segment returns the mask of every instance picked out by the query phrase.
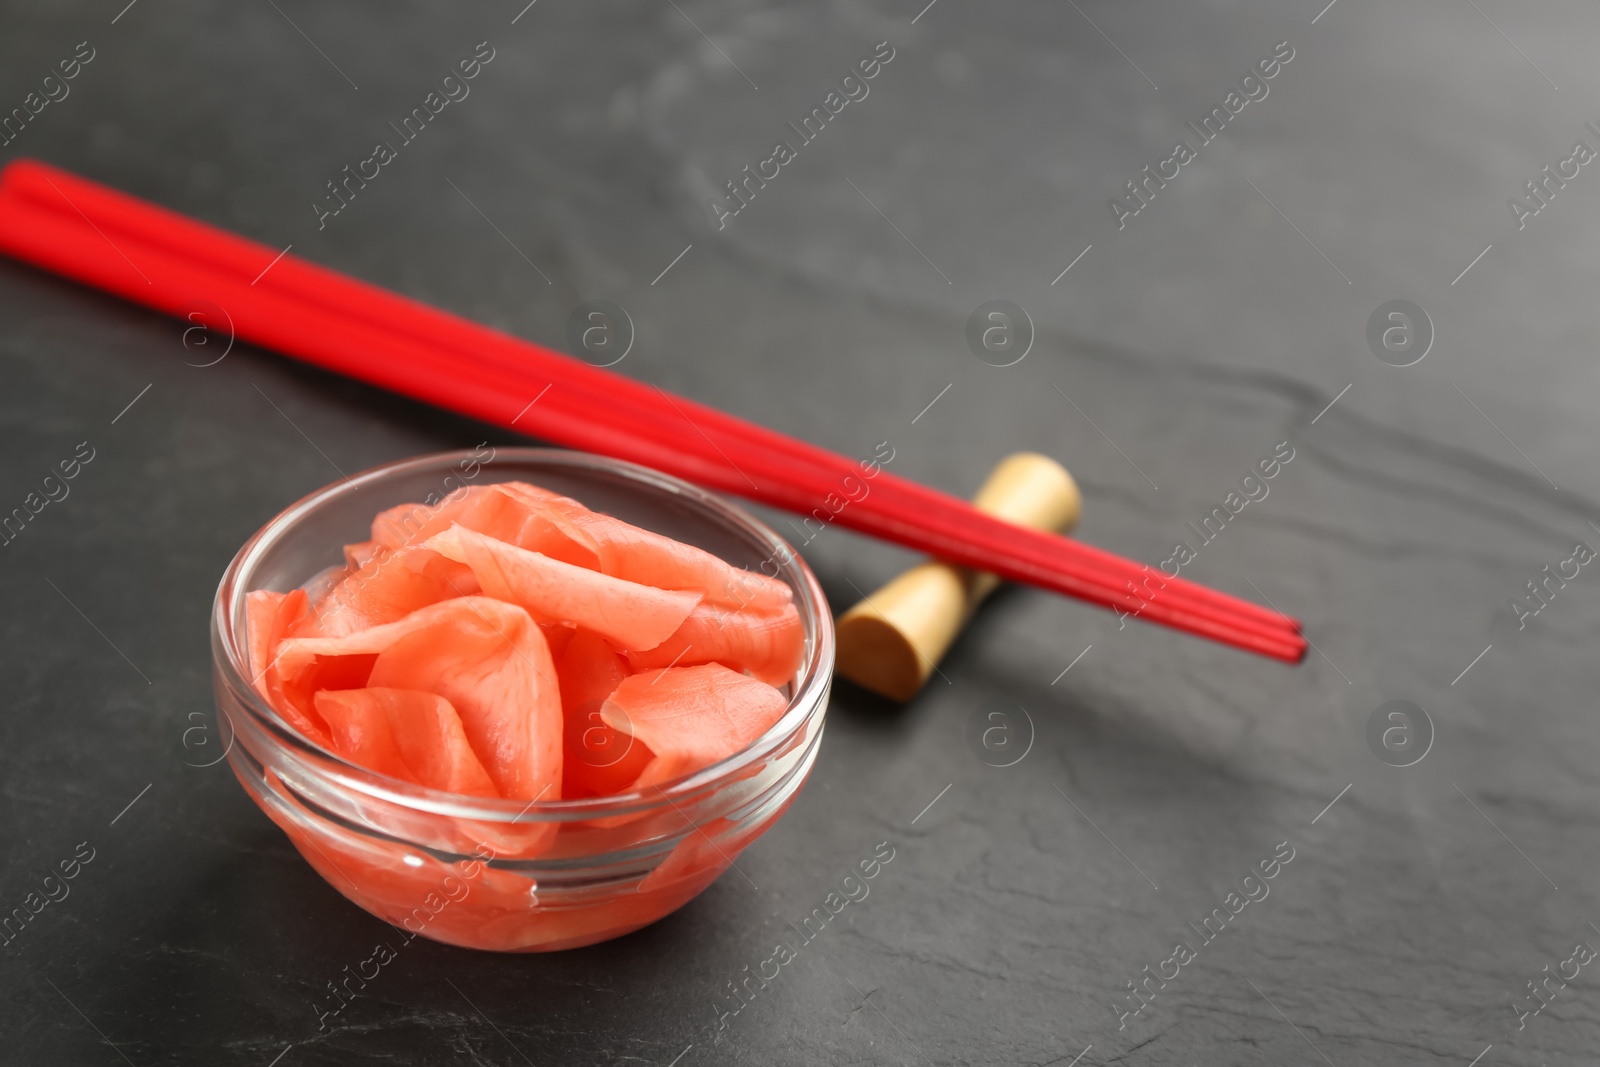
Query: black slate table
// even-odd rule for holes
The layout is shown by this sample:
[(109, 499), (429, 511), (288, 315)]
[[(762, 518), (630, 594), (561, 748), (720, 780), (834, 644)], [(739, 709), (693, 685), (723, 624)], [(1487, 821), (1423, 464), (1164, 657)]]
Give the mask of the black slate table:
[[(602, 298), (627, 309), (637, 336), (619, 370), (853, 455), (892, 442), (895, 471), (965, 495), (1008, 450), (1039, 449), (1065, 461), (1086, 491), (1083, 539), (1155, 564), (1189, 543), (1185, 575), (1302, 616), (1316, 649), (1294, 669), (1031, 591), (1009, 589), (985, 607), (919, 700), (899, 708), (841, 682), (815, 774), (791, 812), (702, 897), (664, 921), (616, 942), (556, 955), (494, 956), (417, 942), (325, 1030), (315, 1015), (324, 987), (388, 931), (317, 878), (212, 757), (207, 615), (217, 578), (240, 542), (286, 503), (340, 475), (403, 456), (518, 438), (239, 345), (210, 367), (176, 323), (7, 261), (0, 271), (0, 514), (22, 505), (61, 461), (79, 461), (76, 479), (0, 549), (1, 909), (23, 907), (63, 862), (77, 877), (3, 945), (0, 1061), (22, 1064), (1233, 1064), (1570, 1064), (1590, 1062), (1600, 1041), (1600, 928), (1594, 671), (1600, 577), (1576, 558), (1600, 542), (1594, 446), (1599, 178), (1573, 144), (1600, 148), (1599, 12), (1578, 2), (999, 3), (500, 2), (470, 6), (108, 2), (0, 7), (0, 110), (22, 107), (0, 159), (35, 156), (445, 308), (562, 348), (573, 309)], [(860, 860), (886, 841), (895, 858), (850, 907), (736, 1015), (727, 991)], [(830, 527), (804, 549), (838, 608), (908, 564), (910, 554)], [(1033, 344), (1016, 363), (968, 347), (968, 318), (990, 299), (1025, 309)], [(1025, 757), (1004, 768), (968, 745), (969, 722), (998, 705), (1033, 736)], [(400, 124), (479, 45), (493, 59), (412, 141)], [(1192, 530), (1274, 453), (1293, 457), (1208, 541)], [(325, 188), (387, 140), (402, 146), (334, 215)], [(843, 90), (855, 97), (808, 140), (801, 120)], [(713, 209), (746, 166), (776, 177)], [(869, 83), (840, 79), (886, 48)]]

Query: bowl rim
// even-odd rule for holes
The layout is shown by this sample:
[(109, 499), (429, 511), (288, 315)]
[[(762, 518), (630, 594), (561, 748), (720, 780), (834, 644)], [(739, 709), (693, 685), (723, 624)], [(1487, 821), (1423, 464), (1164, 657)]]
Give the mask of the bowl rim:
[[(647, 810), (683, 799), (691, 800), (764, 759), (793, 738), (812, 717), (824, 717), (834, 668), (834, 626), (819, 580), (787, 541), (743, 508), (687, 481), (642, 465), (578, 450), (524, 446), (494, 447), (488, 461), (475, 450), (435, 452), (383, 463), (330, 483), (302, 497), (267, 521), (238, 550), (223, 573), (213, 600), (210, 625), (213, 667), (218, 679), (274, 744), (290, 750), (318, 775), (371, 796), (420, 811), (498, 823), (566, 821)], [(281, 717), (250, 681), (245, 614), (249, 578), (268, 551), (316, 509), (384, 481), (423, 470), (452, 471), (468, 459), (479, 463), (483, 472), (523, 464), (605, 474), (646, 489), (686, 500), (697, 513), (754, 542), (778, 569), (774, 576), (791, 587), (808, 636), (807, 655), (784, 713), (775, 724), (745, 748), (708, 767), (644, 791), (552, 801), (478, 797), (431, 788), (371, 771), (308, 739)], [(515, 479), (515, 474), (479, 484)]]

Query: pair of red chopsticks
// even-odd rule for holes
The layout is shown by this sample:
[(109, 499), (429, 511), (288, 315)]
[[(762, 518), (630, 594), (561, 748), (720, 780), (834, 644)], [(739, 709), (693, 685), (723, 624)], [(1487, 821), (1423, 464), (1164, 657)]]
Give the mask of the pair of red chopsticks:
[[(644, 464), (720, 490), (807, 515), (832, 494), (844, 495), (843, 478), (860, 476), (855, 461), (648, 385), (435, 309), (34, 161), (18, 160), (0, 172), (0, 252), (180, 318), (206, 300), (224, 309), (238, 338), (436, 405), (563, 444)], [(1307, 647), (1297, 621), (1265, 608), (1159, 572), (1071, 539), (1010, 525), (978, 511), (966, 502), (880, 470), (867, 495), (838, 511), (833, 521), (950, 561), (1071, 596), (1264, 655), (1297, 663)]]

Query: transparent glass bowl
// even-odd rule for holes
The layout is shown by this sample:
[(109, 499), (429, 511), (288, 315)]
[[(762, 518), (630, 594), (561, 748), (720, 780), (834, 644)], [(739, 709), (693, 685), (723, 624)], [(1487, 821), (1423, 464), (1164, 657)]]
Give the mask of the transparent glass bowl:
[[(674, 911), (707, 887), (785, 811), (808, 777), (820, 743), (833, 671), (834, 641), (831, 617), (815, 576), (781, 538), (746, 512), (690, 484), (636, 465), (578, 452), (517, 448), (424, 456), (378, 467), (315, 492), (279, 514), (242, 547), (222, 578), (213, 609), (212, 646), (219, 729), (232, 736), (227, 759), (244, 789), (328, 882), (364, 910), (415, 935), (461, 946), (504, 951), (548, 951), (590, 944), (630, 932)], [(782, 718), (750, 747), (717, 764), (660, 788), (600, 798), (527, 803), (446, 793), (367, 771), (308, 741), (280, 718), (249, 682), (260, 667), (248, 662), (244, 605), (249, 591), (289, 591), (342, 564), (342, 545), (367, 540), (373, 516), (392, 505), (441, 497), (457, 487), (520, 479), (571, 496), (591, 508), (712, 552), (731, 563), (775, 577), (790, 586), (806, 632), (805, 654)]]

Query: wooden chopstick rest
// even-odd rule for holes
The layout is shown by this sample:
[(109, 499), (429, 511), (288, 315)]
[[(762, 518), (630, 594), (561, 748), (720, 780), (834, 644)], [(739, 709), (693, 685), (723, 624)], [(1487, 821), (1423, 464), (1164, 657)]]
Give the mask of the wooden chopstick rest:
[[(908, 570), (845, 612), (837, 622), (837, 672), (866, 688), (899, 702), (911, 699), (925, 683), (972, 612), (1000, 584), (997, 576), (930, 560)], [(1070, 532), (1081, 515), (1081, 496), (1075, 481), (1059, 463), (1038, 453), (1019, 452), (1006, 457), (992, 472), (974, 499), (975, 508), (1008, 522), (1037, 529)]]

